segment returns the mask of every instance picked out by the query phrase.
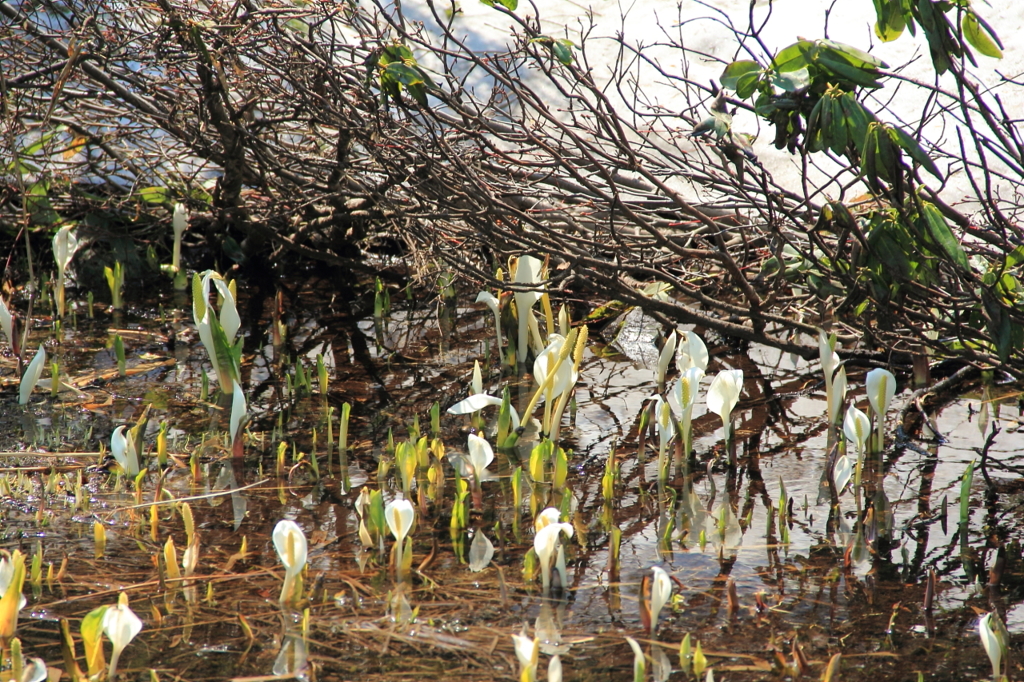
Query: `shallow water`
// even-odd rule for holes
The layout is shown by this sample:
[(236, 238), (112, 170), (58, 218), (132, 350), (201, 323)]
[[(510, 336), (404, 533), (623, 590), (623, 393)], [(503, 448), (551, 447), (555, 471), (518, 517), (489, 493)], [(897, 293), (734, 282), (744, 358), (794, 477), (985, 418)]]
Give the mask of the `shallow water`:
[[(578, 381), (575, 412), (563, 421), (563, 445), (573, 450), (565, 491), (540, 483), (517, 511), (508, 478), (520, 455), (499, 453), (468, 525), (495, 545), (491, 566), (474, 574), (459, 556), (470, 551), (470, 534), (450, 533), (454, 471), (445, 463), (445, 491), (432, 500), (413, 491), (422, 512), (414, 536), (412, 579), (397, 583), (386, 554), (362, 548), (354, 502), (362, 487), (383, 488), (389, 500), (400, 486), (396, 468), (377, 480), (389, 434), (404, 441), (415, 416), (426, 435), (433, 401), (445, 408), (466, 396), (473, 359), (485, 359), (493, 342), (493, 316), (474, 306), (454, 307), (454, 320), (438, 325), (436, 300), (398, 301), (379, 338), (373, 319), (353, 318), (322, 297), (314, 281), (301, 294), (321, 304), (285, 315), (289, 344), (274, 348), (269, 318), (248, 322), (243, 371), (251, 413), (244, 463), (232, 459), (225, 436), (230, 400), (200, 400), (202, 367), (210, 368), (183, 301), (171, 297), (115, 321), (103, 311), (67, 327), (61, 346), (50, 346), (70, 387), (52, 399), (39, 389), (26, 413), (10, 404), (3, 418), (3, 548), (43, 555), (43, 583), (29, 594), (19, 633), (27, 651), (62, 669), (57, 618), (69, 618), (76, 639), (81, 616), (126, 591), (146, 627), (124, 653), (119, 669), (133, 679), (154, 668), (163, 678), (216, 679), (287, 675), (313, 679), (403, 679), (457, 675), (470, 679), (511, 679), (519, 675), (510, 635), (524, 629), (542, 640), (541, 668), (560, 652), (566, 679), (626, 679), (633, 664), (624, 636), (640, 639), (649, 653), (648, 674), (665, 679), (665, 661), (640, 623), (640, 580), (659, 564), (678, 580), (675, 601), (663, 610), (656, 638), (679, 679), (678, 645), (687, 632), (700, 642), (718, 679), (773, 679), (796, 675), (793, 644), (803, 652), (805, 675), (820, 677), (833, 654), (842, 653), (842, 679), (893, 678), (959, 679), (985, 677), (990, 667), (977, 637), (977, 614), (997, 608), (1013, 634), (1024, 629), (1020, 563), (1019, 408), (1011, 391), (999, 398), (1001, 431), (989, 451), (995, 496), (987, 499), (981, 472), (973, 480), (968, 553), (956, 543), (961, 477), (981, 446), (976, 395), (953, 399), (934, 416), (942, 442), (902, 441), (887, 451), (883, 487), (892, 511), (892, 536), (873, 553), (853, 546), (857, 504), (849, 491), (841, 499), (842, 524), (829, 526), (830, 504), (816, 499), (828, 448), (819, 367), (759, 346), (740, 354), (713, 344), (710, 371), (740, 366), (747, 380), (735, 417), (740, 467), (733, 476), (719, 462), (707, 477), (707, 462), (723, 454), (720, 419), (706, 411), (701, 394), (694, 412), (696, 468), (658, 488), (656, 438), (648, 437), (644, 464), (637, 460), (637, 420), (644, 403), (656, 390), (646, 336), (613, 347), (594, 330)], [(560, 599), (542, 600), (538, 581), (523, 575), (523, 562), (532, 543), (532, 505), (559, 503), (568, 495), (575, 535), (567, 546), (568, 586)], [(146, 447), (151, 451), (159, 422), (167, 420), (173, 466), (158, 477), (154, 465), (138, 493), (99, 454), (115, 425), (135, 421), (145, 404), (152, 404)], [(269, 537), (281, 518), (295, 518), (309, 539), (308, 622), (277, 604), (283, 572)], [(173, 580), (163, 557), (168, 537), (173, 537), (179, 560), (186, 545), (182, 501), (188, 499), (200, 541), (194, 583)], [(341, 403), (352, 403), (346, 490), (336, 448), (327, 467), (325, 400), (333, 409), (333, 437)], [(320, 352), (331, 373), (328, 395), (305, 395), (287, 387), (298, 357), (310, 368)], [(441, 439), (449, 452), (464, 452), (470, 419), (443, 414)], [(491, 363), (483, 385), (494, 394), (507, 383), (521, 409), (532, 393), (529, 381), (501, 376)], [(120, 379), (108, 340), (119, 331), (128, 347), (128, 366), (145, 370)], [(601, 480), (610, 452), (622, 467), (614, 501), (604, 501)], [(782, 481), (793, 503), (786, 543), (778, 520)], [(935, 569), (938, 586), (933, 614), (923, 613), (927, 570)], [(850, 398), (863, 406), (863, 369), (850, 367)], [(1006, 549), (999, 586), (985, 588), (999, 545)], [(622, 532), (620, 565), (610, 566), (610, 522)], [(890, 409), (890, 440), (907, 394), (904, 390)], [(107, 531), (107, 549), (97, 558), (94, 524)], [(715, 522), (727, 502), (731, 518), (724, 540)], [(65, 575), (46, 581), (47, 565), (57, 571), (66, 555)], [(315, 450), (323, 480), (318, 482), (307, 455)], [(691, 506), (670, 505), (692, 491)]]

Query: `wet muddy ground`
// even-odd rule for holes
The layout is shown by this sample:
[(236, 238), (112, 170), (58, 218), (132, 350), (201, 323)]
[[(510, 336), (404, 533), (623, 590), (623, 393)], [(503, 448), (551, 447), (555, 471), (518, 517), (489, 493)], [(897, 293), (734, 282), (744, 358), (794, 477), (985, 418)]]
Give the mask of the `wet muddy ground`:
[[(658, 484), (656, 437), (647, 434), (641, 457), (638, 417), (655, 386), (650, 330), (635, 319), (613, 340), (613, 316), (593, 321), (573, 404), (563, 420), (562, 445), (571, 452), (565, 486), (526, 482), (518, 508), (511, 479), (518, 466), (528, 471), (529, 435), (512, 451), (499, 451), (463, 530), (451, 531), (456, 476), (446, 456), (442, 482), (422, 472), (411, 494), (418, 510), (410, 575), (399, 581), (391, 564), (392, 538), (368, 549), (360, 539), (356, 499), (365, 487), (393, 500), (402, 484), (388, 443), (407, 441), (413, 429), (432, 439), (430, 408), (440, 404), (440, 441), (448, 455), (465, 452), (473, 420), (444, 411), (468, 395), (474, 359), (484, 365), (484, 390), (496, 396), (508, 385), (520, 410), (533, 393), (531, 378), (502, 373), (493, 355), (493, 315), (465, 291), (453, 302), (429, 292), (394, 292), (386, 325), (360, 312), (373, 304), (331, 299), (329, 282), (311, 279), (281, 299), (243, 300), (243, 380), (250, 413), (243, 459), (234, 458), (226, 436), (231, 400), (202, 385), (210, 363), (194, 329), (188, 297), (166, 293), (157, 303), (115, 315), (99, 306), (91, 320), (82, 305), (56, 338), (46, 311), (37, 315), (29, 347), (45, 341), (62, 379), (56, 397), (48, 393), (49, 369), (27, 409), (18, 407), (13, 360), (6, 362), (0, 469), (2, 549), (41, 557), (40, 579), (28, 584), (18, 632), (27, 655), (43, 657), (52, 669), (69, 669), (61, 650), (60, 619), (68, 619), (83, 670), (80, 619), (124, 592), (145, 626), (118, 664), (121, 679), (244, 679), (518, 679), (512, 633), (540, 639), (539, 680), (557, 653), (567, 680), (622, 680), (632, 675), (634, 656), (624, 637), (638, 639), (646, 654), (648, 679), (693, 679), (680, 665), (679, 645), (688, 633), (718, 680), (820, 679), (837, 653), (837, 679), (963, 680), (988, 678), (992, 669), (978, 637), (978, 615), (997, 609), (1011, 633), (1009, 677), (1019, 677), (1019, 643), (1024, 624), (1020, 530), (1022, 496), (1018, 393), (1005, 385), (946, 398), (932, 418), (941, 439), (899, 434), (897, 417), (912, 393), (902, 382), (888, 418), (888, 441), (870, 518), (858, 514), (853, 493), (842, 495), (838, 509), (818, 493), (829, 450), (820, 366), (762, 347), (739, 348), (707, 337), (712, 356), (707, 374), (742, 367), (746, 383), (735, 416), (738, 468), (725, 468), (721, 420), (704, 407), (705, 378), (694, 412), (696, 462)], [(544, 598), (531, 559), (534, 513), (547, 506), (560, 507), (575, 533), (565, 545), (568, 585), (553, 598)], [(284, 572), (270, 538), (276, 523), (294, 519), (310, 541), (304, 600), (291, 609), (278, 604)], [(106, 455), (114, 427), (133, 423), (151, 405), (145, 443), (149, 472), (138, 481), (127, 480)], [(641, 581), (658, 564), (676, 581), (654, 636), (641, 625)], [(999, 431), (986, 450), (986, 467), (974, 474), (966, 536), (958, 525), (963, 474), (983, 450), (978, 411), (983, 403)], [(168, 537), (182, 556), (190, 511), (200, 552), (194, 575), (185, 579), (166, 567)], [(484, 534), (495, 549), (488, 566), (473, 572), (467, 564), (476, 534)], [(849, 366), (849, 399), (864, 407), (864, 367)], [(170, 465), (162, 471), (153, 458), (160, 424), (165, 421)], [(337, 452), (342, 404), (352, 405), (348, 452)], [(118, 374), (113, 335), (123, 337), (128, 376)], [(319, 353), (330, 375), (326, 396), (318, 388), (315, 364)], [(610, 457), (620, 470), (609, 499), (603, 484)], [(307, 391), (296, 377), (296, 362), (313, 375)], [(931, 609), (925, 609), (929, 571), (935, 574)], [(106, 547), (97, 548), (96, 525), (106, 529)], [(287, 331), (276, 346), (272, 328), (279, 321)], [(574, 321), (591, 312), (577, 303)], [(610, 555), (621, 532), (618, 562)]]

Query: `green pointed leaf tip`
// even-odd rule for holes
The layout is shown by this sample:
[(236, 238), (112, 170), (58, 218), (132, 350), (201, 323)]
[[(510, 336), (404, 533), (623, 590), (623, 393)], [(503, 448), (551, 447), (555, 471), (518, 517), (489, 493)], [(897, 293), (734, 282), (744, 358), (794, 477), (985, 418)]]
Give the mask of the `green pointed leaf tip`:
[(756, 83), (756, 76), (761, 72), (761, 67), (757, 62), (749, 60), (740, 60), (727, 65), (720, 78), (720, 82), (723, 88), (730, 89), (739, 92), (739, 84), (742, 77), (754, 74)]
[(942, 181), (943, 177), (937, 166), (928, 154), (914, 138), (899, 128), (894, 126), (890, 130), (890, 134), (897, 145), (907, 152), (912, 159), (917, 162), (930, 173), (939, 180)]
[(780, 51), (775, 58), (772, 65), (775, 70), (781, 72), (796, 70), (803, 68), (809, 63), (807, 56), (815, 49), (815, 45), (811, 41), (801, 40)]
[(552, 41), (551, 49), (554, 56), (558, 61), (564, 65), (571, 65), (573, 58), (573, 43), (565, 39)]
[(987, 24), (983, 24), (973, 11), (968, 11), (963, 14), (961, 22), (961, 27), (965, 40), (980, 53), (988, 57), (999, 59), (1003, 56), (999, 39)]
[(969, 262), (958, 240), (952, 232), (948, 224), (937, 207), (932, 203), (921, 201), (921, 212), (926, 222), (929, 232), (934, 240), (943, 250), (950, 259), (965, 270), (969, 269)]

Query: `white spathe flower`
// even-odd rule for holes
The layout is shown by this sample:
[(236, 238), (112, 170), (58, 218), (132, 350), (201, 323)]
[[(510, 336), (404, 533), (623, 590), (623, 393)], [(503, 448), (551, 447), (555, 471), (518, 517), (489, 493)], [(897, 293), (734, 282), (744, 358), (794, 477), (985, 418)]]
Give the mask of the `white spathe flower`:
[(835, 424), (839, 419), (839, 413), (844, 403), (847, 390), (847, 378), (845, 366), (840, 366), (833, 378), (831, 386), (831, 399), (828, 403), (828, 411), (829, 425)]
[(26, 369), (21, 379), (19, 391), (19, 405), (25, 405), (29, 402), (31, 394), (38, 382), (40, 378), (46, 363), (46, 353), (43, 345), (40, 344), (38, 351)]
[(272, 534), (273, 543), (286, 572), (280, 596), (280, 602), (284, 603), (294, 600), (296, 589), (296, 581), (306, 564), (308, 552), (308, 546), (306, 538), (300, 526), (292, 520), (284, 519), (277, 523)]
[(241, 432), (247, 412), (247, 406), (245, 397), (240, 384), (236, 382), (234, 382), (232, 404), (229, 423), (229, 436), (232, 443), (241, 436)]
[(468, 459), (472, 469), (472, 474), (477, 486), (483, 480), (485, 480), (487, 468), (494, 458), (494, 454), (492, 448), (487, 440), (475, 434), (468, 435)]
[[(549, 338), (549, 343), (534, 361), (533, 370), (535, 380), (540, 387), (547, 381), (549, 374), (553, 369), (566, 342), (566, 338), (559, 334), (552, 334)], [(553, 399), (559, 396), (564, 392), (572, 389), (578, 378), (578, 374), (574, 370), (574, 363), (568, 357), (559, 364), (551, 383), (545, 395)]]
[(113, 651), (109, 667), (108, 679), (112, 680), (116, 678), (117, 665), (121, 654), (126, 646), (137, 636), (143, 627), (143, 623), (135, 613), (129, 607), (127, 593), (121, 592), (116, 605), (108, 607), (103, 616), (102, 625), (102, 630), (113, 645)]
[(853, 475), (853, 465), (847, 454), (837, 458), (834, 464), (832, 473), (837, 495), (841, 495), (849, 482)]
[(228, 283), (220, 274), (210, 270), (201, 276), (199, 296), (193, 296), (193, 314), (200, 338), (208, 353), (222, 391), (226, 393), (232, 390), (233, 380), (228, 368), (222, 368), (217, 355), (213, 329), (211, 320), (212, 310), (209, 304), (209, 298), (212, 284), (223, 299), (218, 319), (228, 345), (233, 345), (241, 323), (234, 296)]
[(1008, 642), (1005, 627), (996, 612), (991, 612), (979, 618), (978, 629), (982, 644), (990, 660), (992, 667), (994, 679), (1001, 679), (1003, 666), (1002, 662), (1008, 650)]
[(497, 352), (500, 356), (502, 352), (503, 342), (501, 324), (500, 299), (487, 291), (480, 291), (475, 302), (481, 302), (486, 304), (493, 314), (495, 321), (495, 325), (497, 341)]
[[(517, 361), (525, 364), (528, 348), (529, 320), (532, 316), (532, 306), (542, 297), (542, 292), (537, 290), (531, 291), (514, 291), (518, 321)], [(526, 286), (539, 284), (542, 261), (532, 256), (526, 255), (519, 258), (513, 283)]]
[(473, 572), (479, 572), (485, 569), (490, 563), (493, 557), (495, 550), (493, 545), (482, 529), (476, 529), (469, 551), (469, 569)]
[(535, 519), (535, 531), (539, 531), (543, 528), (551, 524), (560, 522), (561, 514), (559, 509), (552, 507), (548, 507), (539, 513)]
[(848, 442), (854, 444), (858, 454), (862, 455), (866, 449), (871, 427), (869, 419), (866, 414), (852, 405), (847, 409), (844, 421), (843, 428), (844, 434)]
[[(571, 538), (574, 531), (573, 527), (570, 523), (553, 522), (546, 525), (536, 532), (534, 540), (534, 548), (540, 562), (542, 573), (542, 588), (545, 595), (550, 593), (551, 583), (551, 571), (553, 559), (555, 559), (556, 551), (562, 533)], [(559, 575), (563, 588), (566, 584), (567, 580), (564, 570), (559, 566)]]
[(394, 499), (386, 505), (384, 512), (386, 522), (392, 534), (401, 546), (405, 538), (412, 528), (415, 517), (415, 510), (412, 504), (408, 499)]
[[(704, 370), (697, 366), (691, 366), (683, 370), (673, 385), (673, 389), (669, 394), (668, 399), (679, 422), (681, 434), (685, 448), (690, 449), (692, 413), (700, 383), (704, 377)], [(688, 456), (689, 452), (685, 452), (683, 456)]]
[[(14, 566), (9, 557), (5, 556), (0, 559), (0, 598), (2, 598), (9, 588), (14, 577)], [(19, 611), (24, 608), (27, 603), (25, 596), (22, 593), (17, 611)]]
[(670, 362), (675, 354), (678, 340), (677, 334), (673, 330), (665, 340), (664, 344), (660, 353), (656, 373), (657, 384), (660, 390), (664, 386), (666, 373)]
[(5, 301), (0, 296), (0, 327), (4, 332), (8, 340), (8, 343), (13, 347), (15, 346), (15, 342), (13, 328), (13, 317)]
[(630, 646), (634, 654), (634, 682), (644, 682), (646, 675), (646, 660), (641, 647), (632, 637), (625, 637)]
[(886, 369), (876, 368), (868, 372), (866, 379), (866, 392), (871, 407), (877, 419), (882, 422), (896, 391), (896, 380), (894, 375)]
[(308, 548), (307, 540), (300, 526), (292, 520), (284, 519), (277, 523), (272, 534), (273, 543), (280, 559), (286, 571), (286, 576), (294, 576), (299, 574), (305, 566), (307, 560)]
[(661, 611), (670, 598), (672, 591), (672, 582), (667, 572), (662, 568), (658, 566), (652, 567), (653, 579), (651, 586), (650, 612), (651, 622), (651, 635), (653, 637), (656, 630), (659, 616)]
[(478, 361), (474, 360), (474, 367), (472, 375), (471, 386), (473, 394), (484, 394), (482, 372)]
[[(838, 412), (845, 396), (846, 386), (846, 377), (845, 368), (842, 368), (840, 359), (834, 348), (835, 339), (824, 331), (819, 331), (818, 343), (820, 360), (824, 377), (827, 406), (826, 411), (830, 426), (838, 420)], [(841, 381), (841, 394), (837, 396), (837, 385)], [(842, 372), (841, 380), (837, 371)]]
[(127, 476), (133, 477), (139, 474), (141, 470), (136, 444), (129, 430), (123, 425), (116, 428), (111, 437), (111, 453)]
[(706, 371), (709, 359), (708, 349), (699, 335), (692, 331), (683, 332), (683, 342), (679, 344), (676, 356), (676, 365), (680, 375), (692, 367), (699, 368), (702, 372)]
[(725, 439), (728, 443), (732, 436), (731, 413), (737, 404), (743, 388), (743, 371), (738, 369), (720, 371), (713, 379), (707, 393), (706, 401), (708, 409), (722, 417), (725, 433)]
[(521, 668), (520, 682), (535, 682), (539, 655), (539, 641), (535, 638), (529, 638), (524, 634), (513, 634), (514, 649)]
[(34, 657), (27, 660), (26, 662), (19, 682), (45, 682), (49, 676), (47, 667), (42, 658)]
[(57, 231), (53, 238), (53, 250), (58, 272), (58, 278), (60, 282), (64, 279), (66, 269), (73, 257), (79, 246), (77, 238), (73, 231), (74, 225), (66, 225)]
[(562, 682), (563, 678), (562, 664), (559, 656), (555, 655), (550, 659), (548, 669), (547, 682)]
[(171, 269), (174, 276), (174, 286), (176, 290), (183, 290), (187, 288), (188, 282), (181, 267), (181, 254), (182, 238), (184, 233), (188, 226), (188, 214), (184, 205), (179, 202), (175, 206), (172, 217), (173, 240)]

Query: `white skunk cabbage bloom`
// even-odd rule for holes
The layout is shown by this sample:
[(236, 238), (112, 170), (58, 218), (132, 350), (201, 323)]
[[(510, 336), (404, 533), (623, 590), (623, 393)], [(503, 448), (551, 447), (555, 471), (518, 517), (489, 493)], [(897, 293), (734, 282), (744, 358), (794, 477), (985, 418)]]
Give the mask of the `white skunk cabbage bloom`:
[[(567, 339), (559, 334), (552, 334), (549, 338), (549, 343), (534, 361), (533, 370), (535, 382), (542, 386), (547, 380), (549, 374), (555, 365)], [(550, 386), (545, 395), (554, 399), (573, 388), (578, 378), (578, 373), (574, 371), (574, 364), (570, 356), (560, 363)]]
[[(15, 568), (13, 562), (5, 556), (0, 559), (0, 599), (7, 593), (14, 578)], [(18, 611), (24, 608), (27, 603), (26, 597), (22, 593), (17, 610)]]
[(73, 225), (66, 225), (60, 228), (53, 238), (53, 248), (54, 256), (58, 272), (58, 282), (64, 281), (66, 269), (73, 257), (79, 246), (77, 238), (73, 231)]
[(982, 644), (990, 660), (992, 667), (994, 679), (1003, 679), (1002, 674), (1003, 667), (1002, 663), (1008, 651), (1008, 640), (1005, 627), (996, 612), (991, 612), (979, 618), (978, 629)]
[(286, 572), (285, 578), (280, 598), (281, 603), (291, 601), (294, 596), (296, 580), (304, 568), (307, 560), (308, 548), (306, 537), (297, 523), (287, 519), (278, 522), (272, 534), (273, 543)]
[(702, 372), (706, 371), (709, 359), (708, 349), (699, 335), (692, 331), (683, 332), (683, 342), (679, 344), (676, 356), (676, 366), (681, 374), (693, 367), (699, 368)]
[[(572, 525), (568, 523), (552, 522), (545, 525), (536, 532), (534, 540), (534, 548), (541, 565), (542, 575), (542, 588), (545, 595), (550, 594), (551, 584), (551, 571), (553, 561), (556, 557), (556, 552), (558, 548), (561, 534), (572, 537), (574, 530)], [(568, 583), (564, 567), (559, 566), (558, 571), (562, 587)]]
[[(532, 307), (543, 295), (541, 291), (514, 291), (518, 321), (517, 361), (525, 364), (528, 348), (529, 324), (528, 320), (532, 317)], [(536, 285), (540, 283), (540, 274), (543, 262), (532, 256), (525, 255), (519, 258), (513, 282), (518, 285)]]
[(743, 371), (739, 369), (725, 370), (716, 375), (712, 381), (707, 393), (706, 400), (708, 409), (722, 417), (726, 442), (730, 441), (732, 437), (732, 430), (731, 413), (737, 404), (743, 388)]
[(475, 434), (468, 435), (468, 460), (472, 470), (472, 475), (477, 486), (488, 477), (487, 468), (494, 458), (494, 454), (492, 448), (486, 439)]
[(392, 534), (401, 546), (412, 527), (415, 517), (415, 510), (411, 502), (405, 499), (395, 499), (386, 505), (384, 512), (386, 522)]
[(8, 343), (13, 347), (15, 346), (15, 341), (13, 329), (13, 317), (5, 301), (0, 296), (0, 326), (8, 339)]
[(127, 593), (121, 592), (116, 605), (108, 607), (103, 616), (102, 629), (104, 633), (112, 643), (113, 649), (107, 679), (115, 680), (117, 665), (121, 654), (126, 647), (142, 629), (143, 623), (135, 613), (129, 607)]
[(847, 441), (855, 446), (858, 455), (863, 455), (866, 450), (871, 428), (870, 421), (866, 414), (851, 404), (846, 412), (843, 425), (843, 431)]
[(111, 437), (111, 453), (127, 476), (133, 477), (139, 474), (141, 469), (136, 445), (130, 432), (126, 435), (127, 427), (123, 425), (116, 428)]
[(203, 274), (199, 287), (193, 286), (193, 316), (202, 342), (208, 353), (222, 391), (226, 393), (233, 390), (233, 381), (229, 368), (221, 367), (217, 352), (211, 318), (213, 312), (209, 302), (211, 283), (223, 299), (218, 319), (220, 325), (223, 330), (228, 346), (233, 345), (241, 323), (234, 296), (228, 283), (220, 274), (210, 270)]
[(896, 391), (896, 380), (894, 375), (886, 369), (880, 368), (875, 368), (868, 373), (866, 379), (866, 391), (871, 407), (879, 421), (883, 420)]
[(503, 341), (501, 325), (500, 299), (487, 291), (480, 291), (475, 302), (486, 304), (494, 316), (497, 342), (497, 351), (499, 355), (502, 353)]
[(241, 436), (241, 432), (247, 412), (247, 404), (240, 383), (234, 382), (232, 404), (229, 423), (229, 436), (232, 443)]
[(653, 637), (656, 630), (659, 616), (661, 611), (670, 598), (672, 591), (672, 582), (667, 572), (662, 568), (658, 566), (652, 567), (653, 577), (651, 588), (650, 615), (651, 617), (651, 636)]
[(634, 682), (644, 682), (646, 675), (646, 660), (641, 647), (632, 637), (625, 637), (630, 646), (634, 654)]
[(520, 682), (535, 682), (536, 678), (539, 654), (539, 641), (535, 638), (531, 639), (524, 634), (513, 634), (514, 649), (521, 668), (520, 678)]
[(664, 386), (666, 373), (669, 365), (675, 354), (678, 340), (677, 334), (673, 330), (666, 339), (659, 355), (658, 363), (656, 373), (656, 377), (659, 390)]
[(26, 369), (21, 380), (19, 390), (19, 404), (24, 405), (28, 404), (32, 392), (38, 383), (46, 363), (46, 353), (43, 345), (40, 344), (38, 351)]
[[(705, 375), (704, 370), (696, 366), (691, 366), (683, 371), (673, 385), (673, 390), (669, 393), (668, 400), (680, 424), (681, 436), (684, 441), (684, 448), (691, 449), (691, 432), (692, 414), (696, 396), (699, 390), (699, 386)], [(688, 456), (690, 452), (686, 451), (683, 456)]]

